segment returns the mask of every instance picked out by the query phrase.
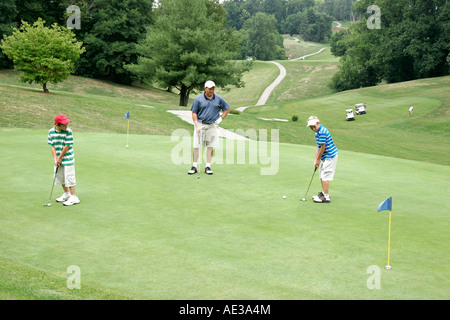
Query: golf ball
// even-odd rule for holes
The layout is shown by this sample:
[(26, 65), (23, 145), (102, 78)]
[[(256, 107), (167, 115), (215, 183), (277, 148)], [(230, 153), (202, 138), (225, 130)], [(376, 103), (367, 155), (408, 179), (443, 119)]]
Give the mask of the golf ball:
[(285, 199), (286, 199), (286, 196), (284, 194), (282, 198)]

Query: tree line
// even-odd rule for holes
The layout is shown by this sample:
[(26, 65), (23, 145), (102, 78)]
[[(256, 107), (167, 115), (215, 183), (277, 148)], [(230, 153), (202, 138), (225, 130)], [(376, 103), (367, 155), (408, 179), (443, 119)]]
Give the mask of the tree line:
[[(28, 23), (27, 30), (41, 29), (50, 35), (49, 26), (65, 26), (73, 13), (65, 10), (71, 6), (79, 7), (80, 28), (71, 29), (77, 41), (83, 43), (79, 57), (73, 61), (74, 66), (69, 68), (76, 75), (106, 79), (125, 84), (138, 80), (142, 82), (157, 83), (169, 90), (176, 88), (180, 93), (180, 104), (185, 106), (190, 92), (202, 89), (201, 84), (205, 78), (214, 76), (217, 86), (242, 86), (242, 74), (252, 66), (246, 61), (249, 55), (259, 60), (286, 59), (281, 32), (301, 33), (308, 41), (328, 41), (331, 34), (331, 23), (333, 19), (326, 11), (343, 1), (351, 4), (352, 0), (264, 0), (226, 1), (222, 4), (217, 0), (65, 0), (58, 1), (42, 0), (2, 0), (0, 7), (0, 31), (4, 37), (11, 36), (14, 30), (22, 32), (23, 23)], [(3, 49), (0, 53), (0, 68), (11, 68), (13, 62)], [(40, 59), (39, 70), (55, 70), (55, 65), (44, 65), (44, 59)], [(38, 52), (42, 55), (46, 51), (51, 56), (50, 47), (46, 46)], [(232, 18), (239, 11), (239, 21)], [(245, 62), (236, 63), (240, 59)], [(10, 54), (13, 47), (9, 46)]]
[[(449, 75), (450, 71), (450, 0), (359, 0), (354, 6), (356, 14), (361, 14), (362, 20), (350, 26), (349, 30), (334, 34), (331, 39), (331, 52), (336, 56), (341, 57), (339, 69), (331, 81), (331, 87), (337, 91), (377, 85), (382, 81), (392, 83), (413, 80), (423, 78)], [(376, 5), (377, 11), (367, 10), (372, 5)]]

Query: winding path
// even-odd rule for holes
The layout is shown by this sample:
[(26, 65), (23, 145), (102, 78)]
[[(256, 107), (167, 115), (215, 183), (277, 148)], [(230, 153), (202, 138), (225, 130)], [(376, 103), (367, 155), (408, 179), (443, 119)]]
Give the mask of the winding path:
[[(270, 61), (270, 62), (276, 64), (280, 71), (280, 73), (273, 83), (267, 87), (259, 99), (255, 106), (259, 106), (264, 105), (267, 101), (270, 95), (277, 85), (283, 80), (286, 75), (286, 69), (279, 63), (274, 61)], [(291, 59), (291, 61), (296, 60), (303, 60), (306, 58), (320, 53), (327, 48), (325, 47), (326, 48), (322, 48), (318, 51), (317, 52), (302, 56), (297, 58)], [(242, 111), (251, 106), (245, 106), (247, 107), (242, 107), (236, 108), (236, 110), (242, 112)]]

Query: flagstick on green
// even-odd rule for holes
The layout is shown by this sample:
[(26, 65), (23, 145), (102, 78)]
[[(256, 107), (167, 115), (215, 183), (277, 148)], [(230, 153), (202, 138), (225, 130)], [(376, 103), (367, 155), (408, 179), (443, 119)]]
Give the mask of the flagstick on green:
[(126, 148), (128, 148), (128, 143), (129, 133), (130, 117), (130, 112), (127, 112), (125, 115), (125, 119), (127, 119), (127, 139)]
[(391, 222), (392, 202), (392, 197), (389, 197), (378, 206), (378, 212), (382, 211), (383, 210), (389, 210), (389, 222), (388, 241), (388, 259), (386, 267), (387, 271), (391, 269), (390, 262), (390, 242), (391, 226)]
[(390, 262), (390, 241), (391, 225), (391, 211), (389, 211), (389, 225), (388, 242), (388, 260), (387, 264), (386, 269), (391, 269)]

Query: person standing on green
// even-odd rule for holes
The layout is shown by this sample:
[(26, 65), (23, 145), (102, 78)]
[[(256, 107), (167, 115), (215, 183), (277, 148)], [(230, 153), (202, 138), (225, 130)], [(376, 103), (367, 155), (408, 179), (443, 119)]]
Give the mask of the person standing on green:
[(319, 168), (319, 175), (321, 180), (322, 190), (317, 196), (313, 196), (313, 201), (320, 203), (330, 203), (329, 189), (330, 181), (332, 181), (335, 173), (338, 156), (338, 150), (335, 145), (330, 133), (321, 123), (318, 117), (312, 116), (307, 119), (307, 127), (308, 127), (315, 132), (316, 148), (314, 163), (314, 167), (315, 169)]
[(56, 199), (57, 202), (63, 202), (63, 205), (68, 206), (81, 203), (75, 192), (76, 181), (75, 174), (73, 142), (74, 143), (72, 130), (68, 127), (68, 123), (71, 122), (65, 115), (61, 114), (55, 117), (55, 126), (50, 129), (48, 133), (48, 143), (51, 147), (56, 176), (55, 179), (55, 185), (61, 185), (65, 193)]

